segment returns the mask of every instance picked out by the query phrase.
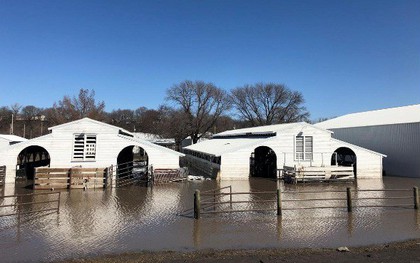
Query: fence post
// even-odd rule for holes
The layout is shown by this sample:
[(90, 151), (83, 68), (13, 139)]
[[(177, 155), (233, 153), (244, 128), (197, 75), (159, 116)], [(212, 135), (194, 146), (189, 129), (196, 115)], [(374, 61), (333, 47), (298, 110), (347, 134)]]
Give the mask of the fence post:
[(155, 185), (154, 184), (155, 179), (153, 167), (151, 164), (151, 186)]
[(216, 201), (216, 190), (214, 190), (213, 193), (213, 202), (214, 202), (213, 206), (213, 210), (216, 210), (216, 203), (215, 205)]
[(58, 202), (57, 209), (57, 213), (60, 213), (60, 204), (61, 196), (61, 192), (58, 192)]
[(230, 205), (232, 209), (232, 186), (231, 185), (229, 186), (230, 192)]
[(277, 197), (277, 215), (280, 216), (282, 215), (282, 210), (281, 197), (281, 193), (279, 187), (276, 191)]
[(201, 208), (200, 199), (200, 191), (198, 190), (196, 190), (194, 194), (194, 219), (200, 219), (200, 212)]
[(414, 203), (414, 209), (418, 210), (419, 208), (419, 191), (418, 187), (413, 187)]
[(352, 201), (351, 194), (351, 190), (348, 186), (347, 188), (347, 208), (348, 212), (352, 212)]
[(20, 224), (20, 215), (19, 200), (19, 196), (16, 196), (16, 205), (18, 220), (18, 224)]

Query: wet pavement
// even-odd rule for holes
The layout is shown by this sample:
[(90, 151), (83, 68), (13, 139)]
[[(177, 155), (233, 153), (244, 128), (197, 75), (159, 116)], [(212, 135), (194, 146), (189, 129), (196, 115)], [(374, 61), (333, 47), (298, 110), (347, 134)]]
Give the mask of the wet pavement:
[[(146, 188), (142, 186), (134, 186), (101, 190), (74, 190), (61, 192), (60, 214), (53, 211), (17, 216), (0, 217), (0, 249), (2, 262), (47, 261), (147, 250), (155, 251), (166, 250), (186, 251), (211, 248), (216, 249), (294, 247), (323, 247), (358, 246), (420, 238), (420, 213), (413, 209), (412, 187), (416, 185), (420, 187), (420, 179), (386, 177), (378, 180), (359, 180), (357, 184), (349, 183), (288, 185), (265, 179), (258, 179), (238, 181), (201, 181), (174, 183)], [(233, 195), (233, 201), (276, 200), (275, 189), (280, 186), (283, 200), (305, 198), (316, 199), (320, 198), (339, 199), (346, 198), (345, 192), (327, 192), (330, 191), (345, 191), (346, 187), (360, 189), (409, 189), (405, 192), (354, 192), (354, 209), (352, 213), (347, 213), (345, 200), (334, 200), (324, 201), (316, 200), (304, 202), (290, 201), (283, 202), (283, 217), (277, 217), (275, 211), (263, 211), (202, 215), (201, 220), (193, 220), (191, 212), (181, 216), (182, 212), (193, 207), (193, 194), (196, 189), (202, 191), (232, 185), (233, 192), (252, 192), (269, 191), (274, 193), (264, 194)], [(260, 203), (234, 203), (231, 209), (276, 209), (276, 202)], [(29, 189), (7, 185), (0, 195), (12, 195), (16, 193), (32, 193)], [(39, 196), (19, 200), (22, 202), (51, 200), (52, 196)], [(294, 209), (315, 206), (337, 206), (343, 208), (311, 209)], [(56, 205), (47, 203), (25, 208), (27, 210)], [(380, 198), (392, 196), (408, 197), (406, 199), (386, 200)], [(356, 207), (361, 205), (380, 206), (396, 205), (398, 207)], [(0, 199), (0, 204), (4, 205), (14, 200)], [(230, 204), (220, 205), (217, 210), (230, 208)], [(377, 197), (373, 200), (355, 200), (364, 197)], [(4, 215), (7, 209), (3, 208), (0, 213)], [(305, 193), (311, 191), (319, 192), (319, 194)], [(222, 201), (229, 200), (227, 195)], [(214, 198), (202, 196), (203, 200), (207, 198)]]

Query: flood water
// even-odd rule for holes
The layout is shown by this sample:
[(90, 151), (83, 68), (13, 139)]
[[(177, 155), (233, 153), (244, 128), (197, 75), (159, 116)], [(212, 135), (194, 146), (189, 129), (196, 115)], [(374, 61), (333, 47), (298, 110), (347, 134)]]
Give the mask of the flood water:
[[(360, 180), (356, 183), (288, 185), (265, 179), (256, 179), (240, 181), (201, 181), (174, 183), (151, 187), (135, 186), (102, 190), (73, 190), (61, 191), (60, 213), (46, 212), (15, 216), (0, 217), (0, 244), (1, 258), (2, 262), (52, 261), (73, 258), (82, 258), (101, 255), (128, 252), (169, 250), (186, 251), (211, 248), (215, 249), (291, 247), (329, 247), (365, 245), (420, 238), (420, 213), (413, 209), (413, 186), (420, 186), (420, 179), (398, 178), (385, 177), (377, 180)], [(354, 205), (398, 205), (398, 207), (355, 207), (352, 213), (347, 213), (345, 200), (332, 201), (283, 202), (283, 217), (276, 217), (276, 211), (262, 211), (202, 215), (201, 220), (193, 220), (192, 214), (180, 215), (181, 212), (193, 207), (193, 194), (196, 189), (202, 191), (232, 185), (233, 192), (246, 192), (275, 191), (278, 185), (282, 191), (283, 200), (306, 198), (316, 199), (320, 197), (334, 199), (346, 198), (346, 193), (332, 193), (327, 191), (345, 190), (347, 186), (356, 189), (412, 189), (406, 192), (354, 192), (354, 199), (368, 196), (378, 198), (371, 201), (353, 200)], [(232, 209), (245, 209), (276, 208), (276, 203), (254, 203), (232, 203)], [(233, 195), (233, 201), (266, 199), (275, 200), (276, 194)], [(31, 190), (8, 185), (0, 191), (0, 195), (31, 192)], [(315, 206), (338, 206), (342, 208), (287, 210), (298, 207)], [(20, 200), (20, 202), (43, 201), (53, 197), (38, 196)], [(408, 199), (386, 200), (379, 198), (397, 195)], [(6, 198), (0, 198), (0, 206), (13, 201)], [(224, 204), (217, 209), (230, 209), (230, 204)], [(315, 190), (321, 194), (302, 193)], [(38, 204), (37, 208), (50, 205), (55, 204)], [(12, 211), (2, 208), (0, 214)], [(211, 197), (201, 196), (203, 200)], [(227, 195), (223, 200), (230, 200)]]

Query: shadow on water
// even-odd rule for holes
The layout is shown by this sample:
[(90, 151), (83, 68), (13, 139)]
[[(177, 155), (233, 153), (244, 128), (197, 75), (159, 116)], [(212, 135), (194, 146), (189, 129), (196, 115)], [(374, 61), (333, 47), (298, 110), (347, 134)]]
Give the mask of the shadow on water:
[[(232, 199), (249, 201), (267, 199), (276, 199), (275, 190), (280, 187), (284, 198), (311, 197), (303, 192), (313, 191), (331, 199), (338, 196), (327, 191), (344, 190), (349, 184), (321, 184), (287, 185), (270, 179), (254, 178), (249, 180), (237, 181), (212, 181), (188, 182), (159, 185), (152, 187), (132, 186), (102, 190), (66, 190), (61, 192), (61, 204), (60, 213), (42, 214), (32, 214), (22, 217), (18, 223), (15, 217), (0, 217), (0, 247), (5, 261), (50, 261), (89, 256), (145, 250), (189, 250), (210, 248), (215, 249), (281, 247), (334, 247), (343, 245), (355, 246), (396, 241), (420, 237), (420, 213), (411, 208), (357, 208), (351, 213), (347, 213), (346, 209), (320, 209), (284, 210), (282, 217), (277, 217), (275, 211), (218, 214), (205, 215), (199, 220), (194, 220), (191, 214), (182, 216), (180, 212), (193, 208), (193, 196), (195, 190), (203, 191), (231, 185), (234, 192), (252, 192), (248, 195), (237, 195)], [(390, 189), (403, 188), (412, 189), (413, 185), (420, 185), (420, 179), (398, 178), (387, 178), (380, 180), (360, 180), (354, 185), (350, 184), (353, 189)], [(389, 204), (393, 201), (379, 199), (389, 195), (380, 192), (370, 193), (355, 192), (355, 198), (370, 195), (380, 204)], [(249, 209), (262, 208), (275, 208), (275, 203), (239, 204), (239, 208)], [(1, 194), (30, 193), (34, 190), (7, 186)], [(308, 204), (288, 203), (289, 207), (316, 205), (325, 205), (314, 201)], [(18, 202), (29, 202), (35, 200), (34, 197), (26, 197)], [(272, 192), (264, 196), (255, 192)], [(328, 205), (344, 206), (331, 201)], [(356, 204), (363, 204), (360, 199)]]

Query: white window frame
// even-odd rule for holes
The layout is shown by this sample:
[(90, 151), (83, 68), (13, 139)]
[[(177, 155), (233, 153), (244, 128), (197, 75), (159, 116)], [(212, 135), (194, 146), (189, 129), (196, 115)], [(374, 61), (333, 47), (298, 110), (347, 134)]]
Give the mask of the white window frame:
[[(313, 136), (309, 136), (297, 135), (294, 138), (294, 156), (295, 161), (312, 161), (313, 159), (314, 147), (313, 142), (314, 144)], [(302, 138), (302, 145), (303, 151), (298, 151), (297, 146), (298, 148), (298, 138)], [(310, 141), (312, 145), (310, 151), (307, 151), (307, 146), (308, 142), (307, 139), (308, 139), (311, 138)]]
[(73, 134), (73, 142), (72, 157), (72, 161), (77, 162), (92, 162), (96, 161), (97, 138), (97, 134), (79, 133), (75, 133), (77, 134)]

